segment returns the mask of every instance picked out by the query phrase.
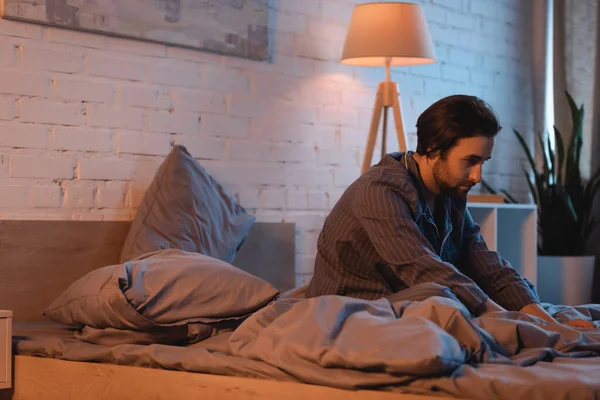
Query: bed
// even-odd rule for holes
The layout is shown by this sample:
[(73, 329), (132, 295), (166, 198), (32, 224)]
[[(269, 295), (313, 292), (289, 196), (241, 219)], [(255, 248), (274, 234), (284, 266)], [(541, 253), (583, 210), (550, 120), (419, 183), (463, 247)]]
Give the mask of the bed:
[[(14, 310), (14, 333), (13, 384), (11, 389), (0, 391), (0, 399), (49, 399), (80, 398), (175, 399), (202, 396), (218, 399), (275, 398), (308, 399), (317, 398), (425, 400), (443, 397), (470, 398), (512, 398), (526, 395), (532, 398), (596, 398), (600, 392), (600, 335), (598, 330), (583, 333), (564, 327), (542, 328), (515, 314), (478, 321), (476, 325), (493, 335), (494, 339), (469, 337), (468, 322), (460, 317), (460, 310), (441, 294), (434, 299), (387, 299), (393, 308), (404, 313), (398, 321), (409, 321), (414, 331), (410, 344), (394, 343), (406, 352), (423, 346), (419, 343), (433, 331), (439, 340), (434, 345), (453, 347), (448, 341), (452, 335), (462, 343), (454, 350), (464, 356), (465, 347), (472, 362), (452, 366), (441, 376), (435, 372), (445, 370), (435, 355), (418, 364), (387, 362), (387, 369), (396, 369), (389, 374), (375, 365), (342, 371), (330, 360), (331, 366), (315, 370), (334, 373), (320, 381), (308, 369), (296, 368), (298, 360), (288, 369), (259, 362), (239, 369), (231, 357), (206, 359), (205, 372), (189, 372), (177, 362), (168, 364), (157, 350), (149, 362), (128, 366), (126, 361), (112, 359), (100, 351), (80, 362), (65, 353), (42, 352), (45, 343), (55, 343), (60, 338), (74, 342), (72, 329), (50, 322), (41, 315), (41, 310), (75, 280), (95, 269), (117, 262), (119, 250), (129, 228), (130, 222), (22, 221), (0, 221), (0, 269), (3, 278), (0, 282), (0, 302), (2, 308)], [(302, 302), (301, 289), (294, 289), (294, 225), (290, 223), (257, 223), (253, 227), (234, 264), (272, 283), (291, 295), (281, 300), (296, 306)], [(387, 360), (380, 354), (393, 348), (387, 328), (374, 325), (381, 322), (381, 315), (376, 315), (366, 336), (373, 344), (349, 344), (362, 358), (357, 364), (374, 357), (381, 363)], [(360, 324), (360, 310), (377, 309), (382, 303), (342, 301), (342, 308), (335, 308), (342, 297), (334, 296), (327, 302), (315, 303), (324, 315), (334, 310), (333, 319), (340, 316), (339, 309), (354, 309), (344, 324)], [(600, 308), (590, 306), (577, 308), (563, 307), (554, 312), (565, 318), (586, 316), (595, 320), (600, 319)], [(306, 307), (297, 312), (297, 317), (318, 312)], [(201, 342), (199, 347), (192, 347), (187, 351), (207, 354)], [(337, 339), (355, 341), (355, 335)], [(206, 342), (222, 337), (231, 340), (227, 335), (215, 336)], [(226, 343), (216, 343), (213, 351)], [(378, 343), (376, 331), (384, 340)], [(403, 329), (403, 338), (411, 333)]]

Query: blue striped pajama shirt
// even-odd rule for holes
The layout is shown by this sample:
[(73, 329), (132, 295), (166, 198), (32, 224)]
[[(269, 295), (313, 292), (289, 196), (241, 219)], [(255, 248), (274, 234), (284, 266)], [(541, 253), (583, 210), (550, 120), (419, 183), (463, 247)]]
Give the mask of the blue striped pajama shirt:
[(436, 208), (443, 212), (437, 225), (423, 195), (424, 188), (416, 162), (409, 153), (390, 153), (351, 184), (328, 215), (318, 239), (314, 274), (307, 291), (307, 297), (326, 295), (342, 295), (367, 299), (377, 299), (420, 284), (435, 283), (448, 288), (473, 314), (489, 297), (508, 310), (519, 310), (527, 304), (540, 302), (533, 286), (496, 252), (489, 250), (466, 206), (466, 199), (441, 198)]

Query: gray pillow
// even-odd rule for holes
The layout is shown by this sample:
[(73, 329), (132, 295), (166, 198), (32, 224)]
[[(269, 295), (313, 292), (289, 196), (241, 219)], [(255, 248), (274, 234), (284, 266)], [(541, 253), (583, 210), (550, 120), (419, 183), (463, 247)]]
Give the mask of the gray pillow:
[(121, 264), (104, 267), (91, 271), (73, 283), (41, 313), (59, 324), (81, 327), (86, 325), (100, 329), (112, 327), (118, 329), (134, 329), (145, 330), (154, 328), (154, 324), (146, 320), (129, 305), (120, 287), (120, 281), (127, 281), (125, 265)]
[(124, 243), (120, 257), (120, 262), (128, 261), (142, 254), (162, 249), (173, 248), (199, 253), (231, 263), (255, 220), (254, 216), (248, 214), (207, 172), (190, 154), (184, 146), (176, 144), (159, 168), (142, 201)]
[(99, 329), (109, 328), (148, 331), (159, 327), (178, 326), (190, 323), (203, 323), (210, 324), (242, 319), (269, 303), (280, 293), (265, 281), (220, 260), (193, 252), (174, 249), (167, 249), (146, 254), (126, 263), (109, 266), (90, 272), (72, 284), (43, 311), (44, 315), (56, 322), (69, 326), (88, 326)]
[(123, 292), (129, 303), (139, 314), (157, 324), (164, 326), (198, 321), (208, 323), (230, 319), (242, 318), (263, 307), (276, 297), (279, 293), (274, 287), (264, 280), (227, 263), (208, 256), (174, 249), (152, 253), (146, 258), (141, 258), (134, 262), (126, 263), (127, 284), (123, 286)]

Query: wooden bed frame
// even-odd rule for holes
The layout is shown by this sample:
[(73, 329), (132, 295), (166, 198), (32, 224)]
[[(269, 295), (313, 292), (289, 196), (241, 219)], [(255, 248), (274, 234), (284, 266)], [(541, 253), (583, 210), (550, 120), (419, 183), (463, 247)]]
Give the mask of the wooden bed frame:
[[(12, 388), (0, 391), (0, 400), (75, 399), (175, 399), (200, 398), (236, 400), (272, 398), (283, 399), (308, 399), (321, 398), (346, 400), (363, 399), (432, 400), (440, 397), (363, 390), (357, 391), (342, 390), (323, 386), (267, 380), (175, 371), (98, 363), (86, 363), (47, 358), (13, 355), (12, 364)], [(0, 309), (13, 310), (13, 322), (45, 320), (40, 312), (73, 282), (92, 270), (117, 263), (123, 243), (131, 222), (111, 221), (25, 221), (0, 221)], [(295, 287), (295, 226), (291, 223), (257, 223), (253, 227), (233, 264), (268, 281), (282, 292)]]

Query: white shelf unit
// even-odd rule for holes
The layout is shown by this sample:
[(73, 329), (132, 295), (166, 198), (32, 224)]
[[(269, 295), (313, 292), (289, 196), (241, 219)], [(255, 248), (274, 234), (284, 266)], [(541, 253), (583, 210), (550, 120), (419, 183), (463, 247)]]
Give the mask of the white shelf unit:
[(495, 250), (526, 278), (530, 280), (536, 286), (537, 282), (537, 206), (533, 204), (468, 203), (467, 207), (476, 223), (480, 226), (482, 235), (490, 250)]

